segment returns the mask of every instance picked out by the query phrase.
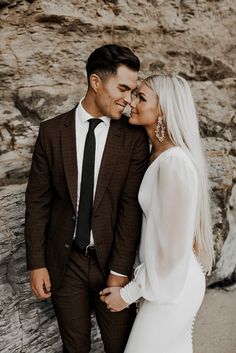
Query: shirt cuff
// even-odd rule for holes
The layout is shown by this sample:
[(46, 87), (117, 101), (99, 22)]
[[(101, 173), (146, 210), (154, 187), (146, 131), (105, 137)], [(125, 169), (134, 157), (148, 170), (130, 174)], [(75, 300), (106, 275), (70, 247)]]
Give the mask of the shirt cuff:
[(127, 275), (121, 274), (114, 271), (110, 270), (110, 273), (117, 276), (124, 277), (129, 277)]
[(141, 286), (137, 284), (133, 279), (132, 281), (127, 284), (127, 285), (120, 289), (120, 294), (123, 300), (130, 305), (131, 304), (138, 300), (141, 296), (142, 298), (141, 290)]

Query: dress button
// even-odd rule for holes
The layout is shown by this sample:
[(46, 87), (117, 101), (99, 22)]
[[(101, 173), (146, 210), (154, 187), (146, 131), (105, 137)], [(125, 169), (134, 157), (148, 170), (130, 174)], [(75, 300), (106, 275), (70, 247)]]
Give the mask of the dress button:
[(74, 221), (76, 220), (76, 216), (74, 214), (72, 217), (73, 222)]
[(65, 247), (67, 250), (70, 246), (68, 243), (65, 243)]

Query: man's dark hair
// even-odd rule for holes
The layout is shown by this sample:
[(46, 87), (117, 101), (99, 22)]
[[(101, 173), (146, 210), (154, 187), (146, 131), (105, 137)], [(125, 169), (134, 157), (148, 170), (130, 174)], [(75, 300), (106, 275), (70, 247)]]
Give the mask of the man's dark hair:
[(119, 66), (124, 65), (131, 69), (135, 71), (139, 71), (140, 67), (140, 62), (137, 56), (127, 47), (120, 46), (115, 44), (108, 44), (103, 46), (96, 49), (89, 57), (87, 61), (86, 67), (88, 82), (91, 74), (95, 73), (99, 75), (103, 79), (107, 79), (111, 75), (115, 75)]

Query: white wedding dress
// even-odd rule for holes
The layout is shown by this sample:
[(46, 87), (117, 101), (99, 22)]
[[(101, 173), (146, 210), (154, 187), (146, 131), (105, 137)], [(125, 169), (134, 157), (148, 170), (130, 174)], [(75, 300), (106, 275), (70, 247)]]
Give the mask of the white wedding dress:
[(198, 196), (198, 176), (194, 165), (187, 153), (179, 147), (172, 147), (164, 152), (152, 162), (145, 174), (139, 192), (139, 200), (143, 213), (142, 233), (139, 254), (140, 264), (135, 271), (134, 279), (121, 290), (121, 297), (130, 304), (141, 298), (139, 310), (124, 353), (192, 353), (192, 327), (195, 316), (202, 302), (205, 291), (205, 277), (201, 266), (197, 260), (193, 251), (193, 242)]

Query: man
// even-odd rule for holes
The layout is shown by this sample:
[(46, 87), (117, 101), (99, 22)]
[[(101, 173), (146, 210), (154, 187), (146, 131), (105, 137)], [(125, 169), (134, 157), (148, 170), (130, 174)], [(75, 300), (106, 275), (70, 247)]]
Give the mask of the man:
[(128, 281), (131, 274), (137, 245), (139, 239), (141, 218), (137, 197), (139, 186), (146, 168), (148, 156), (148, 140), (142, 128), (129, 125), (126, 117), (122, 115), (125, 106), (131, 102), (131, 94), (136, 87), (138, 70), (140, 65), (139, 60), (130, 49), (116, 45), (104, 45), (93, 52), (88, 59), (86, 67), (88, 80), (88, 88), (85, 97), (73, 110), (41, 124), (38, 138), (36, 142), (26, 196), (26, 233), (27, 262), (30, 273), (31, 288), (40, 299), (48, 299), (51, 295), (62, 339), (64, 353), (88, 353), (90, 349), (90, 309), (93, 304), (106, 352), (119, 353), (123, 352), (135, 315), (134, 308), (130, 307), (119, 313), (110, 312), (99, 298), (99, 291), (107, 286), (124, 286)]

